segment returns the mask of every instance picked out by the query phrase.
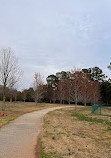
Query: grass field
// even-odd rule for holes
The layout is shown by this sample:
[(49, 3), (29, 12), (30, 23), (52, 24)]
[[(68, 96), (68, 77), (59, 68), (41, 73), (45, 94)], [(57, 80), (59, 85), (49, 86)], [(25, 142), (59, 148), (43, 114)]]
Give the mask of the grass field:
[[(6, 105), (5, 116), (0, 116), (0, 128), (5, 125), (9, 123), (9, 122), (22, 115), (26, 113), (27, 113), (43, 109), (52, 107), (59, 106), (58, 104), (50, 104), (42, 103), (38, 103), (38, 105), (37, 105), (33, 102), (15, 102), (9, 103), (11, 102), (6, 102)], [(1, 109), (2, 101), (1, 103), (0, 101), (0, 111)]]
[(43, 122), (43, 127), (40, 146), (41, 146), (40, 153), (40, 158), (101, 158), (111, 158), (111, 117), (109, 116), (103, 116), (91, 114), (91, 107), (83, 108), (85, 107), (78, 107), (76, 112), (74, 112), (74, 108), (67, 108), (51, 112), (46, 115), (45, 116)]

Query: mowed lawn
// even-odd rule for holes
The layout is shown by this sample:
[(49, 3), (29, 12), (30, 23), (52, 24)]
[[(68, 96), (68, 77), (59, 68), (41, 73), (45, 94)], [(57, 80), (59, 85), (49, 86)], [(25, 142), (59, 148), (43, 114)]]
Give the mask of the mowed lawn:
[[(57, 104), (53, 104), (39, 103), (37, 105), (33, 102), (15, 102), (9, 103), (11, 102), (6, 102), (6, 107), (5, 114), (4, 116), (0, 116), (0, 128), (5, 125), (9, 123), (9, 122), (22, 115), (26, 113), (27, 113), (43, 109), (48, 108), (59, 106), (61, 105)], [(1, 112), (1, 107), (2, 103), (0, 100), (0, 110)]]
[(81, 107), (77, 107), (77, 112), (74, 112), (74, 108), (67, 108), (59, 110), (54, 111), (49, 113), (44, 116), (43, 127), (41, 138), (40, 147), (41, 145), (40, 154), (40, 158), (111, 158), (111, 116), (103, 116), (91, 114), (91, 107), (85, 107), (87, 108)]

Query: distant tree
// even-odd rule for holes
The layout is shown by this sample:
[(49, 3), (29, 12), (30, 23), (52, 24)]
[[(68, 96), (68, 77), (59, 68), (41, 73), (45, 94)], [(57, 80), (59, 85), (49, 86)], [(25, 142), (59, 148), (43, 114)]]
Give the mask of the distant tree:
[(53, 103), (55, 103), (57, 99), (57, 87), (52, 87), (52, 92), (53, 96), (52, 97)]
[(34, 93), (34, 97), (36, 104), (37, 104), (39, 100), (43, 97), (43, 78), (40, 73), (35, 73), (34, 78), (33, 87)]
[(53, 96), (53, 87), (50, 85), (46, 85), (44, 92), (44, 96), (48, 102), (52, 103), (52, 102), (53, 98), (52, 100)]
[(46, 78), (47, 84), (47, 97), (49, 98), (50, 104), (53, 100), (54, 104), (56, 100), (56, 95), (55, 90), (59, 81), (57, 77), (54, 75), (50, 75)]
[(66, 81), (66, 92), (65, 90), (66, 94), (65, 92), (65, 97), (68, 103), (70, 104), (71, 102), (71, 98), (72, 94), (71, 96), (72, 92), (72, 87), (70, 78), (69, 77)]
[(108, 80), (104, 82), (102, 82), (101, 86), (100, 84), (101, 88), (101, 98), (102, 102), (107, 104), (111, 104), (111, 79)]
[(58, 73), (57, 71), (56, 76), (58, 79), (58, 80), (67, 79), (68, 77), (68, 76), (67, 72), (63, 71), (59, 72)]
[(16, 103), (17, 99), (18, 91), (15, 89), (14, 88), (13, 93), (14, 100)]
[(17, 101), (23, 101), (23, 98), (22, 93), (23, 92), (19, 91), (17, 93)]
[(71, 98), (73, 102), (74, 100), (75, 104), (75, 112), (76, 110), (76, 106), (80, 98), (80, 89), (82, 85), (81, 82), (81, 73), (78, 69), (78, 71), (75, 69), (71, 71), (70, 76), (72, 90), (71, 93)]
[(8, 95), (10, 99), (10, 103), (11, 102), (13, 101), (14, 93), (14, 89), (12, 88), (10, 88), (8, 92)]
[(9, 88), (11, 89), (7, 88), (6, 89), (6, 97), (10, 99), (7, 99), (11, 101), (10, 102), (18, 100), (17, 99), (18, 91), (14, 88)]
[(2, 100), (3, 96), (3, 86), (0, 85), (0, 100)]
[(93, 81), (92, 84), (92, 102), (93, 104), (97, 104), (99, 101), (101, 96), (100, 93), (100, 83), (97, 81)]
[[(27, 88), (26, 101), (27, 102), (34, 102), (34, 91), (32, 87), (31, 86), (28, 90)], [(23, 97), (23, 95), (21, 96)], [(23, 100), (24, 100), (25, 99), (23, 99)]]
[(58, 78), (54, 75), (49, 75), (46, 80), (47, 80), (47, 85), (52, 87), (57, 86), (58, 80)]
[[(41, 101), (44, 102), (49, 103), (50, 101), (50, 97), (49, 90), (47, 84), (44, 84), (43, 87), (43, 92)], [(51, 99), (52, 101), (52, 96)]]
[(109, 66), (107, 66), (110, 71), (111, 69), (111, 62)]
[(26, 101), (27, 95), (27, 91), (28, 93), (27, 89), (24, 89), (22, 92), (24, 102)]
[(94, 68), (82, 69), (82, 72), (87, 73), (91, 79), (95, 81), (102, 82), (106, 80), (107, 76), (104, 74), (103, 73), (102, 69), (101, 69), (98, 67), (92, 67)]
[(64, 80), (60, 80), (58, 83), (57, 88), (57, 97), (60, 102), (61, 105), (62, 103), (62, 101), (64, 105), (65, 95), (65, 89)]
[(92, 86), (91, 86), (93, 81), (91, 81), (91, 80), (87, 74), (85, 73), (80, 74), (82, 75), (81, 82), (82, 80), (81, 85), (82, 83), (80, 90), (81, 98), (81, 102), (84, 103), (85, 107), (88, 102), (89, 104), (91, 100), (92, 90)]
[(2, 49), (0, 53), (0, 81), (3, 86), (3, 100), (2, 111), (6, 110), (5, 109), (5, 105), (6, 93), (6, 87), (11, 88), (13, 88), (17, 83), (20, 79), (22, 75), (22, 72), (19, 67), (17, 58), (16, 57), (14, 53), (11, 48), (4, 48), (6, 49)]

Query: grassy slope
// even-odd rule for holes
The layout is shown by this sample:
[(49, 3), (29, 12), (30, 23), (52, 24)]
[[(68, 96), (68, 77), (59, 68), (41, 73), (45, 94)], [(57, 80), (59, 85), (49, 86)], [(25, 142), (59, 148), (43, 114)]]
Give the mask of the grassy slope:
[(91, 109), (92, 108), (89, 107), (85, 108), (78, 108), (78, 112), (75, 113), (73, 108), (70, 108), (59, 110), (54, 111), (47, 114), (44, 118), (44, 123), (41, 141), (41, 145), (40, 158), (87, 158), (85, 157), (92, 158), (110, 158), (111, 156), (111, 117), (107, 116), (103, 116), (93, 115), (91, 113)]
[[(24, 102), (26, 103), (22, 102), (18, 102), (14, 103), (15, 102), (10, 103), (8, 102), (7, 101), (6, 106), (5, 116), (0, 116), (0, 128), (5, 125), (9, 123), (9, 122), (22, 115), (26, 113), (27, 113), (43, 109), (48, 108), (55, 106), (59, 106), (56, 104), (51, 104), (41, 103), (40, 105), (40, 103), (36, 106), (37, 105), (33, 102)], [(0, 110), (1, 108), (2, 102), (0, 102)]]

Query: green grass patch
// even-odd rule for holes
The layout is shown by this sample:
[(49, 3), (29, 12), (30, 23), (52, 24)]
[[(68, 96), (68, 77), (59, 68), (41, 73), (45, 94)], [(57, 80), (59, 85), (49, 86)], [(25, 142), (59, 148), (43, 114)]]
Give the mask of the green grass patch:
[(62, 135), (66, 133), (58, 132), (60, 133), (56, 133), (56, 135)]
[(83, 121), (91, 122), (95, 123), (99, 123), (107, 125), (109, 125), (110, 127), (111, 123), (111, 122), (107, 120), (99, 119), (95, 117), (96, 118), (92, 118), (90, 115), (90, 117), (86, 115), (78, 113), (74, 112), (76, 113), (72, 113), (71, 116), (77, 117), (78, 120)]
[(40, 147), (40, 158), (53, 158), (51, 157), (56, 158), (63, 158), (59, 155), (57, 155), (57, 153), (53, 152), (55, 153), (49, 153), (49, 154), (45, 152), (45, 150), (43, 149), (45, 149), (42, 144), (41, 142)]
[(51, 158), (51, 156), (45, 153), (43, 148), (41, 146), (40, 154), (40, 158)]

